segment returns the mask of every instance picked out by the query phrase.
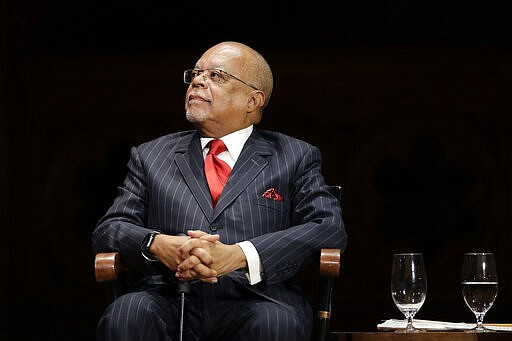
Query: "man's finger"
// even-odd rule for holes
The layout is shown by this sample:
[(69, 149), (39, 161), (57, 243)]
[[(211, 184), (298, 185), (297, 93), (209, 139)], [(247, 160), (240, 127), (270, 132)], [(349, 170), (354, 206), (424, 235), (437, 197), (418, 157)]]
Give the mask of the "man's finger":
[(188, 281), (192, 280), (197, 279), (197, 275), (195, 271), (191, 270), (187, 270), (182, 272), (178, 271), (175, 274), (175, 276), (181, 281)]
[(200, 261), (202, 263), (207, 266), (208, 266), (212, 265), (214, 260), (210, 253), (208, 253), (205, 249), (201, 248), (195, 248), (191, 250), (190, 254), (197, 257)]
[(188, 232), (187, 230), (187, 235), (193, 238), (199, 238), (205, 240), (207, 240), (213, 242), (217, 241), (220, 239), (220, 235), (216, 234), (212, 235), (202, 231), (198, 230), (189, 230)]
[(182, 281), (189, 281), (195, 279), (199, 279), (206, 282), (211, 283), (216, 283), (216, 280), (212, 279), (217, 277), (217, 272), (214, 270), (207, 267), (202, 264), (198, 264), (192, 269), (180, 271), (180, 270), (176, 272), (175, 276)]
[(190, 240), (183, 244), (178, 250), (182, 256), (182, 257), (186, 259), (190, 256), (190, 252), (195, 248), (204, 248), (206, 251), (210, 245), (211, 247), (211, 242), (205, 240), (199, 239), (190, 239)]
[(216, 242), (220, 240), (220, 236), (219, 234), (211, 235), (208, 234), (201, 237), (199, 238), (202, 240), (206, 240), (210, 242)]
[(194, 268), (196, 265), (201, 264), (201, 260), (197, 257), (193, 255), (191, 255), (191, 256), (187, 258), (177, 266), (177, 270), (182, 273), (190, 270)]
[(214, 270), (208, 267), (203, 264), (198, 264), (190, 271), (194, 271), (196, 274), (196, 278), (200, 279), (204, 279), (217, 276), (217, 272)]
[(216, 277), (213, 277), (209, 278), (201, 279), (201, 281), (207, 283), (214, 284), (218, 282), (218, 278)]

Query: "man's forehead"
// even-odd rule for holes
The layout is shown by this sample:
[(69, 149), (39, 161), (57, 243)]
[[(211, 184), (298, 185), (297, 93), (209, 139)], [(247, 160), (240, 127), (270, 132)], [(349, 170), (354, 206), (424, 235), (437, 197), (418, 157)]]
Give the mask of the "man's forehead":
[(225, 59), (219, 58), (202, 58), (197, 61), (197, 62), (195, 66), (197, 68), (204, 69), (219, 68), (223, 69), (225, 68), (227, 64)]
[(223, 70), (228, 69), (232, 70), (238, 68), (242, 61), (241, 56), (237, 56), (214, 53), (205, 53), (197, 62), (195, 66), (196, 68), (205, 69), (218, 68)]

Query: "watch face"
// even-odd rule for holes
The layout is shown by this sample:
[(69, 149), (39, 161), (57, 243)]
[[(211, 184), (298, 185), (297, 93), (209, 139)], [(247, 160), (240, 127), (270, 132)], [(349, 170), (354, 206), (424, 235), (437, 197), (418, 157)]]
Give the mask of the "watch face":
[(151, 233), (147, 235), (146, 236), (143, 242), (143, 249), (148, 250), (149, 250), (150, 247), (153, 239), (153, 234)]
[(141, 253), (144, 258), (149, 261), (154, 261), (152, 262), (158, 261), (158, 260), (154, 258), (149, 249), (151, 245), (154, 240), (154, 237), (159, 233), (153, 232), (148, 234), (147, 234), (144, 239), (141, 246)]

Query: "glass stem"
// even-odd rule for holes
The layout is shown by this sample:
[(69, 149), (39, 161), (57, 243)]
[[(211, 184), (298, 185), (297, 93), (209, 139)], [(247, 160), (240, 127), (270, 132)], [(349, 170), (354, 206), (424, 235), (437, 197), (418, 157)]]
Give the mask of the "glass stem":
[(481, 313), (477, 313), (476, 316), (477, 324), (476, 328), (477, 330), (481, 330), (484, 329), (483, 322), (485, 314)]
[(413, 316), (415, 315), (409, 314), (408, 313), (407, 320), (407, 324), (406, 329), (407, 331), (411, 331), (414, 330), (413, 323)]

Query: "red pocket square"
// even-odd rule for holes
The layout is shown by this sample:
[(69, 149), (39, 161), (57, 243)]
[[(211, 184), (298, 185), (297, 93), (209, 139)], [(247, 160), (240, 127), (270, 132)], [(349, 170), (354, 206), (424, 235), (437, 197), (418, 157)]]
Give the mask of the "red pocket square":
[(276, 188), (268, 188), (262, 195), (262, 197), (266, 197), (266, 198), (278, 201), (282, 201), (282, 197), (281, 196), (275, 189)]

